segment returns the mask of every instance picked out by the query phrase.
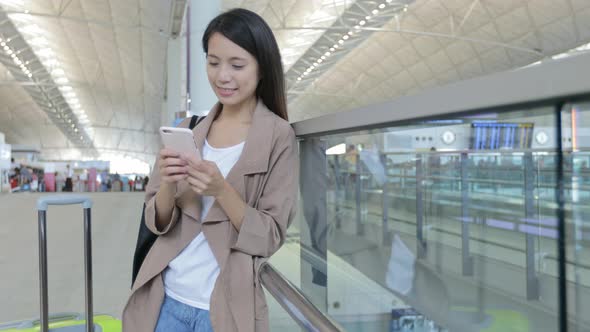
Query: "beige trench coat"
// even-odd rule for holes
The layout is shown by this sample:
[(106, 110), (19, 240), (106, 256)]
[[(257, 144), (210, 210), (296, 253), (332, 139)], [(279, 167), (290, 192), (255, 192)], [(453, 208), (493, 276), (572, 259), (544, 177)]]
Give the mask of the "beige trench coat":
[[(269, 330), (267, 305), (258, 277), (258, 272), (262, 262), (278, 250), (284, 242), (287, 229), (295, 214), (298, 185), (299, 162), (295, 134), (289, 123), (271, 112), (260, 100), (256, 107), (241, 156), (225, 179), (241, 196), (247, 204), (244, 218), (239, 232), (235, 229), (218, 203), (214, 204), (202, 222), (198, 220), (201, 213), (200, 197), (184, 181), (177, 183), (176, 203), (169, 226), (161, 232), (155, 228), (155, 196), (160, 184), (157, 164), (152, 173), (146, 191), (145, 221), (148, 227), (159, 236), (146, 258), (139, 272), (130, 297), (123, 312), (123, 332), (145, 332), (154, 330), (164, 296), (162, 273), (167, 266), (202, 230), (221, 269), (213, 290), (210, 302), (211, 323), (215, 332), (256, 332)], [(219, 104), (193, 130), (197, 147), (202, 147), (212, 122), (219, 110)]]

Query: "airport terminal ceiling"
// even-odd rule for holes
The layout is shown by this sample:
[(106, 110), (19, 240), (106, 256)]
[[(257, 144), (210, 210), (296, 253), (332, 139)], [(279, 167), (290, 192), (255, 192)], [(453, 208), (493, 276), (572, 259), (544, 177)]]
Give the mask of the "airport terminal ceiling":
[[(244, 7), (260, 13), (275, 31), (282, 52), (288, 86), (289, 110), (292, 122), (392, 99), (428, 88), (531, 64), (590, 43), (590, 0), (390, 0), (373, 1), (313, 0), (223, 0), (222, 8)], [(161, 123), (166, 86), (166, 46), (171, 34), (183, 31), (179, 24), (187, 1), (139, 0), (0, 0), (0, 70), (0, 132), (5, 133), (7, 143), (39, 147), (45, 160), (107, 159), (119, 155), (151, 163), (158, 147), (157, 130)], [(55, 108), (63, 109), (64, 113), (54, 112)]]

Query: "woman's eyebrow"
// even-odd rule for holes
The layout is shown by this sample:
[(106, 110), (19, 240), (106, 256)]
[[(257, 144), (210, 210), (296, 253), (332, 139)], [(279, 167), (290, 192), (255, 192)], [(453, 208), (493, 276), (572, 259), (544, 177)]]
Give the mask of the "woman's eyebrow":
[[(235, 61), (233, 60), (240, 61), (246, 61), (246, 59), (244, 58), (239, 57), (235, 56), (229, 59), (229, 61)], [(212, 57), (219, 60), (221, 58), (213, 54), (207, 54), (207, 57)]]

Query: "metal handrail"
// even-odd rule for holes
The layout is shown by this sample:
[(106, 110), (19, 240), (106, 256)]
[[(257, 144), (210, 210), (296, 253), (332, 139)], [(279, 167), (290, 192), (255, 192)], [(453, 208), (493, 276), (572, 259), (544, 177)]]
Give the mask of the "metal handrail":
[(343, 328), (324, 314), (304, 296), (302, 292), (275, 269), (269, 263), (265, 263), (260, 269), (260, 278), (263, 285), (267, 290), (291, 317), (298, 323), (300, 327), (306, 331), (319, 331), (336, 332), (345, 331)]

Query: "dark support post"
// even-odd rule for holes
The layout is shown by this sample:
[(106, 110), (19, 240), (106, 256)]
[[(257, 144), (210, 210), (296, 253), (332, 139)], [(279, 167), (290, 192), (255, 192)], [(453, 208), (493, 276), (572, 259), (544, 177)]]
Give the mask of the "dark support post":
[(356, 210), (355, 208), (356, 216), (356, 231), (357, 235), (361, 236), (365, 234), (364, 226), (361, 215), (362, 213), (361, 209), (362, 197), (361, 198), (362, 193), (361, 188), (362, 188), (361, 177), (361, 166), (360, 155), (361, 154), (357, 155), (355, 169), (356, 173), (355, 180), (356, 178), (355, 185), (355, 190)]
[[(539, 283), (535, 268), (535, 242), (536, 236), (526, 232), (526, 292), (527, 300), (537, 300), (539, 297)], [(525, 199), (525, 219), (531, 219), (535, 218), (534, 182), (534, 170), (532, 152), (526, 152), (524, 156), (524, 177)]]
[(340, 210), (341, 200), (344, 196), (343, 189), (345, 192), (346, 188), (344, 178), (344, 176), (348, 176), (348, 174), (342, 172), (341, 166), (340, 164), (339, 155), (334, 155), (334, 176), (336, 180), (336, 185), (334, 198), (335, 214), (335, 229), (341, 229), (341, 219)]
[(469, 217), (469, 208), (470, 204), (469, 195), (468, 170), (468, 159), (469, 157), (467, 153), (461, 153), (460, 171), (461, 181), (461, 209), (462, 213), (461, 224), (462, 250), (462, 274), (465, 276), (473, 276), (473, 258), (470, 254), (470, 246)]
[(49, 331), (48, 324), (48, 289), (47, 266), (47, 237), (46, 214), (46, 210), (38, 211), (39, 226), (39, 253), (40, 257), (39, 261), (40, 303), (41, 310), (40, 319), (40, 330), (43, 332)]
[(555, 105), (556, 131), (557, 157), (557, 177), (556, 181), (557, 187), (556, 193), (558, 228), (557, 250), (558, 264), (558, 274), (559, 278), (558, 283), (559, 300), (558, 304), (559, 316), (559, 332), (567, 332), (568, 328), (567, 289), (566, 251), (565, 240), (565, 208), (564, 185), (564, 169), (563, 165), (564, 159), (564, 152), (562, 142), (563, 133), (562, 120), (564, 102), (560, 102)]
[(426, 251), (426, 245), (423, 238), (423, 216), (424, 212), (423, 201), (423, 172), (422, 157), (419, 153), (416, 156), (416, 226), (417, 248), (417, 258), (424, 258)]
[(87, 332), (93, 332), (94, 328), (93, 317), (93, 290), (92, 283), (93, 285), (92, 272), (92, 248), (91, 225), (91, 208), (84, 208), (84, 239), (85, 271), (85, 287), (86, 309), (86, 328)]
[(382, 230), (383, 236), (382, 240), (384, 245), (389, 245), (391, 242), (391, 238), (388, 226), (388, 216), (389, 196), (388, 191), (389, 183), (389, 179), (387, 167), (387, 158), (386, 154), (381, 154), (381, 161), (383, 166), (385, 170), (385, 179), (382, 188)]

